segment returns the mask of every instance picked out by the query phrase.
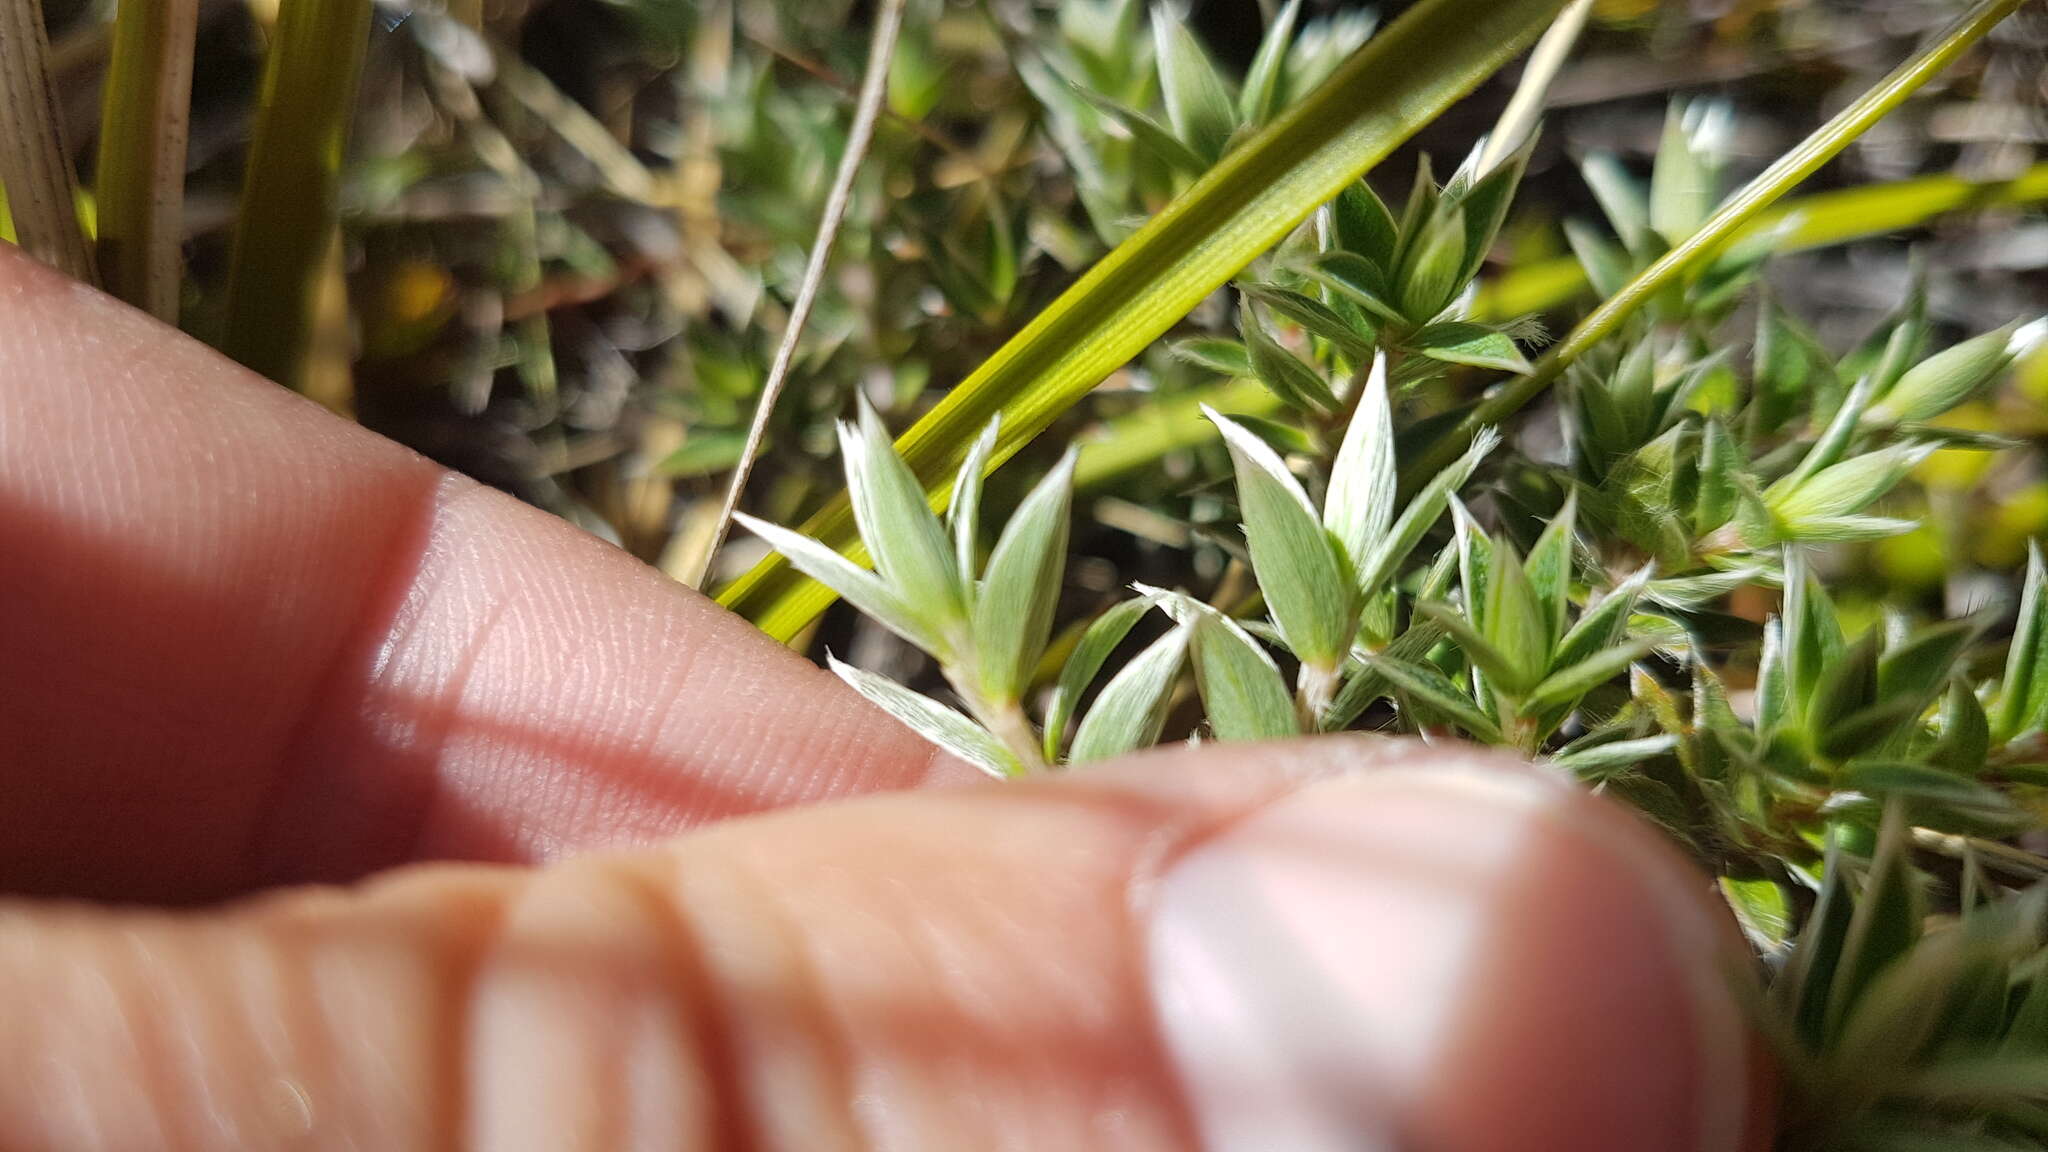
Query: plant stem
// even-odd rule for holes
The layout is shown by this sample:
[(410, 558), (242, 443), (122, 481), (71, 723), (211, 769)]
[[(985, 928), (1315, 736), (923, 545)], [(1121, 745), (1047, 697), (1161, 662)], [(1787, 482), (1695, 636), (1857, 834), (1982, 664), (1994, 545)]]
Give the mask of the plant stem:
[(1334, 698), (1340, 677), (1341, 665), (1322, 666), (1303, 663), (1298, 671), (1296, 699), (1297, 713), (1303, 732), (1312, 733), (1319, 731), (1322, 718)]
[(22, 246), (34, 257), (87, 284), (96, 282), (95, 263), (76, 215), (76, 181), (61, 134), (56, 98), (48, 74), (49, 49), (40, 0), (8, 0), (0, 3), (0, 182), (7, 184), (12, 221)]
[(232, 247), (222, 350), (245, 365), (280, 382), (296, 386), (311, 328), (314, 291), (336, 216), (339, 177), (368, 31), (372, 0), (283, 0), (270, 48)]
[(743, 449), (733, 472), (710, 542), (702, 553), (702, 566), (690, 585), (701, 588), (725, 539), (765, 437), (766, 429), (793, 361), (796, 348), (825, 275), (834, 241), (851, 200), (854, 183), (884, 103), (891, 63), (901, 25), (905, 0), (883, 0), (878, 14), (852, 125), (823, 211), (802, 280), (755, 411)]
[(96, 174), (98, 241), (101, 267), (109, 292), (167, 322), (177, 321), (183, 229), (183, 198), (193, 58), (199, 0), (121, 0), (116, 16), (104, 99)]
[(1403, 479), (1407, 491), (1455, 459), (1482, 428), (1500, 424), (1553, 384), (1572, 363), (1615, 331), (1642, 306), (1694, 268), (1716, 256), (1745, 224), (1846, 148), (2017, 8), (2025, 0), (1980, 0), (1969, 12), (1733, 195), (1698, 230), (1595, 309), (1541, 359), (1531, 374), (1511, 379), (1470, 413), (1452, 434), (1442, 437), (1409, 468)]

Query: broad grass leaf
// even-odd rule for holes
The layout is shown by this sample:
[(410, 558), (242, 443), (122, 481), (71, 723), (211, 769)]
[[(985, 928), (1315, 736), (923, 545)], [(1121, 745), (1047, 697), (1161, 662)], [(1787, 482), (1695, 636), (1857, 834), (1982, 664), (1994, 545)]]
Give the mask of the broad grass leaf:
[(828, 655), (829, 668), (870, 702), (877, 705), (933, 744), (998, 778), (1017, 776), (1023, 771), (1021, 764), (995, 737), (965, 715), (879, 675), (861, 670)]
[(1192, 629), (1184, 623), (1153, 643), (1116, 674), (1101, 691), (1077, 731), (1070, 756), (1071, 762), (1080, 763), (1115, 757), (1155, 744), (1163, 727), (1172, 685), (1186, 654)]
[(1078, 706), (1079, 699), (1096, 677), (1109, 656), (1153, 605), (1149, 598), (1138, 598), (1120, 602), (1104, 612), (1089, 625), (1062, 667), (1046, 710), (1043, 734), (1045, 758), (1051, 764), (1059, 761), (1066, 729)]
[(1212, 410), (1207, 414), (1223, 433), (1233, 458), (1239, 502), (1254, 572), (1288, 647), (1303, 661), (1319, 667), (1335, 667), (1348, 650), (1356, 624), (1353, 584), (1341, 566), (1336, 548), (1304, 492), (1272, 449), (1237, 423)]
[(1012, 702), (1020, 697), (1045, 647), (1061, 588), (1068, 538), (1075, 451), (1070, 449), (1057, 466), (1033, 489), (1004, 528), (976, 594), (973, 618), (973, 660), (984, 695), (992, 701)]

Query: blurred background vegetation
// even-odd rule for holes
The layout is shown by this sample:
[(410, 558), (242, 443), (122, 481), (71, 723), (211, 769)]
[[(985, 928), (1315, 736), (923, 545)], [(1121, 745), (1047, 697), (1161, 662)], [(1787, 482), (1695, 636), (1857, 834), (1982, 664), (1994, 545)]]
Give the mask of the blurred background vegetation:
[[(807, 255), (864, 63), (873, 5), (851, 0), (496, 0), (296, 6), (327, 14), (325, 27), (281, 27), (277, 0), (186, 0), (196, 6), (196, 48), (179, 230), (185, 274), (169, 305), (183, 326), (382, 433), (576, 522), (686, 580), (697, 571)], [(776, 522), (796, 522), (840, 487), (832, 425), (860, 391), (899, 429), (1194, 177), (1201, 161), (1133, 133), (1123, 108), (1165, 119), (1145, 6), (1113, 0), (910, 0), (881, 123), (745, 506)], [(1847, 350), (1906, 295), (1914, 247), (1926, 257), (1936, 344), (2048, 310), (2043, 48), (2048, 15), (2032, 4), (1800, 191), (1811, 197), (1767, 275), (1774, 292), (1830, 349)], [(1601, 0), (1576, 55), (1551, 91), (1543, 136), (1483, 282), (1492, 315), (1539, 314), (1559, 331), (1593, 298), (1565, 241), (1565, 223), (1601, 219), (1575, 161), (1598, 149), (1645, 173), (1673, 97), (1715, 95), (1732, 107), (1727, 179), (1746, 179), (1959, 11), (1956, 0)], [(991, 483), (991, 519), (1069, 441), (1084, 444), (1068, 616), (1098, 608), (1131, 580), (1195, 584), (1226, 572), (1235, 520), (1218, 483), (1229, 467), (1192, 399), (1244, 400), (1258, 390), (1158, 348), (1115, 375)], [(2048, 533), (2048, 482), (2037, 454), (1942, 452), (1919, 467), (1919, 530), (1844, 553), (1829, 583), (1851, 614), (1899, 600), (1950, 612), (2004, 594), (2029, 537)], [(364, 51), (331, 229), (286, 155), (330, 146), (315, 106), (259, 144), (283, 178), (248, 186), (253, 251), (318, 249), (303, 329), (237, 320), (234, 235), (268, 49), (289, 58), (298, 35), (297, 68), (347, 69), (354, 36)], [(116, 41), (106, 0), (43, 0), (54, 85), (86, 229), (95, 227), (101, 178), (101, 105)], [(1404, 4), (1305, 3), (1273, 100), (1295, 99)], [(1487, 129), (1512, 90), (1517, 64), (1429, 127), (1371, 177), (1395, 201), (1424, 152), (1444, 171)], [(2037, 441), (2048, 429), (2048, 359), (2035, 356), (2001, 389), (1948, 415), (1948, 423)], [(1276, 12), (1251, 0), (1196, 0), (1186, 21), (1226, 75), (1242, 76)], [(920, 657), (838, 608), (813, 637), (867, 665), (914, 678)], [(1220, 292), (1176, 333), (1233, 335), (1234, 307)], [(717, 559), (713, 587), (761, 554), (744, 536)], [(266, 294), (261, 270), (244, 268), (243, 298)]]

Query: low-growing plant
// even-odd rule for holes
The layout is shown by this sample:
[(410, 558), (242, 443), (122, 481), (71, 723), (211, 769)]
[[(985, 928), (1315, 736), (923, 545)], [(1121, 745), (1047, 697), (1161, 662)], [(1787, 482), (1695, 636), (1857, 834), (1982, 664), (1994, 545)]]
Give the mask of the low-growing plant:
[[(2048, 567), (2034, 550), (2017, 604), (1849, 612), (1816, 575), (1917, 526), (1927, 495), (1915, 477), (1936, 455), (1999, 454), (2014, 442), (1942, 423), (2039, 344), (2044, 322), (2014, 323), (1936, 351), (1923, 277), (1892, 316), (1844, 355), (1831, 351), (1767, 290), (1769, 234), (1671, 272), (1668, 263), (1718, 211), (1725, 108), (1675, 104), (1647, 185), (1596, 154), (1582, 168), (1613, 233), (1573, 223), (1570, 242), (1590, 282), (1614, 296), (1655, 275), (1660, 287), (1550, 374), (1548, 402), (1476, 431), (1447, 468), (1401, 482), (1488, 405), (1487, 378), (1530, 378), (1543, 332), (1531, 320), (1477, 316), (1474, 289), (1519, 180), (1527, 147), (1479, 149), (1440, 187), (1425, 159), (1398, 214), (1365, 183), (1351, 184), (1236, 282), (1236, 332), (1176, 341), (1176, 360), (1226, 380), (1257, 379), (1269, 393), (1251, 414), (1202, 409), (1226, 448), (1232, 474), (1228, 573), (1195, 589), (1133, 585), (1131, 596), (1069, 633), (1062, 660), (1050, 660), (1075, 466), (1071, 449), (1022, 501), (982, 560), (981, 476), (1001, 432), (991, 421), (961, 465), (944, 520), (867, 407), (841, 434), (852, 510), (874, 571), (795, 531), (747, 521), (793, 564), (933, 657), (963, 710), (832, 658), (832, 668), (864, 695), (953, 753), (1001, 777), (1118, 754), (1166, 739), (1258, 740), (1349, 729), (1510, 747), (1638, 808), (1713, 873), (1772, 977), (1758, 1019), (1788, 1069), (1784, 1148), (2032, 1147), (2048, 1137), (2047, 861), (2015, 846), (2048, 782)], [(1165, 625), (1119, 664), (1130, 637), (1156, 609)]]

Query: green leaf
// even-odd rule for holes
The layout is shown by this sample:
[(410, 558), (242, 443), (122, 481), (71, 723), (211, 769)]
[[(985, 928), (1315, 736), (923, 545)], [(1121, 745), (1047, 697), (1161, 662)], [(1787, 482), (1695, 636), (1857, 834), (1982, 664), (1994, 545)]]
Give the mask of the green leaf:
[(1537, 600), (1545, 608), (1546, 650), (1558, 643), (1564, 633), (1570, 590), (1573, 582), (1576, 539), (1577, 492), (1573, 490), (1567, 497), (1565, 504), (1540, 535), (1527, 557), (1525, 570)]
[(1217, 338), (1192, 338), (1174, 343), (1169, 350), (1174, 357), (1188, 363), (1230, 378), (1250, 378), (1254, 375), (1249, 352), (1241, 342)]
[(1380, 285), (1379, 293), (1384, 299), (1385, 287), (1383, 270), (1391, 261), (1398, 238), (1396, 222), (1385, 204), (1365, 181), (1357, 181), (1347, 186), (1331, 203), (1329, 209), (1335, 241), (1344, 254), (1354, 254), (1373, 266)]
[(1787, 541), (1830, 543), (1874, 540), (1909, 533), (1920, 526), (1917, 521), (1887, 517), (1852, 515), (1846, 516), (1790, 520), (1781, 524), (1781, 538)]
[(1301, 7), (1301, 0), (1290, 0), (1272, 20), (1247, 72), (1244, 88), (1239, 94), (1238, 115), (1241, 121), (1254, 125), (1264, 124), (1275, 112), (1280, 85)]
[(1166, 126), (1144, 113), (1109, 97), (1085, 88), (1075, 88), (1077, 94), (1122, 125), (1141, 148), (1149, 152), (1170, 168), (1190, 176), (1200, 175), (1214, 163), (1214, 156), (1206, 157)]
[(1743, 566), (1724, 571), (1650, 581), (1644, 588), (1644, 598), (1658, 605), (1680, 611), (1690, 611), (1702, 608), (1739, 588), (1759, 583), (1766, 570), (1759, 566)]
[[(1347, 666), (1350, 674), (1320, 719), (1321, 731), (1340, 731), (1357, 718), (1372, 701), (1393, 691), (1391, 682), (1376, 669), (1365, 663), (1367, 652), (1355, 649), (1353, 659)], [(1422, 662), (1445, 635), (1444, 630), (1433, 622), (1425, 619), (1416, 621), (1383, 649), (1385, 655), (1412, 663)]]
[(1603, 297), (1612, 297), (1621, 292), (1635, 271), (1627, 253), (1596, 232), (1592, 227), (1577, 219), (1568, 219), (1562, 224), (1566, 242), (1585, 274), (1585, 282)]
[(1466, 320), (1429, 324), (1404, 341), (1404, 347), (1420, 355), (1439, 361), (1507, 372), (1526, 373), (1532, 367), (1509, 336), (1493, 328)]
[[(971, 442), (999, 409), (1005, 417), (994, 459), (1005, 459), (1222, 285), (1531, 41), (1562, 6), (1562, 0), (1421, 0), (1344, 62), (1321, 86), (1228, 156), (1064, 293), (903, 436), (902, 456), (940, 499)], [(823, 586), (797, 579), (785, 560), (770, 558), (722, 592), (720, 600), (780, 640), (794, 637), (832, 598)], [(857, 543), (848, 501), (836, 498), (801, 528), (806, 533), (849, 555)], [(1422, 473), (1431, 474), (1456, 455), (1456, 445)]]
[(1292, 289), (1260, 284), (1246, 284), (1241, 289), (1249, 296), (1290, 319), (1312, 335), (1318, 336), (1355, 359), (1369, 356), (1373, 350), (1373, 332), (1355, 325), (1318, 300)]
[(1397, 275), (1401, 309), (1410, 322), (1424, 325), (1442, 312), (1463, 285), (1460, 275), (1465, 259), (1465, 224), (1463, 210), (1453, 205), (1433, 217)]
[(1000, 741), (965, 715), (881, 676), (853, 667), (827, 654), (830, 669), (864, 697), (932, 743), (993, 776), (1001, 778), (1022, 774), (1022, 766)]
[(1996, 789), (1935, 767), (1903, 761), (1867, 761), (1850, 765), (1844, 770), (1843, 783), (1845, 787), (1879, 798), (1893, 797), (1932, 802), (1988, 822), (2012, 821), (2021, 814), (2011, 801)]
[(1888, 804), (1866, 881), (1844, 935), (1841, 955), (1827, 998), (1827, 1035), (1838, 1036), (1845, 1020), (1875, 976), (1886, 965), (1904, 954), (1919, 937), (1921, 918), (1921, 895), (1908, 858), (1906, 826), (1901, 805)]
[(1724, 877), (1718, 882), (1723, 895), (1745, 933), (1756, 947), (1765, 951), (1774, 951), (1784, 944), (1795, 921), (1793, 911), (1783, 888), (1767, 879), (1741, 880)]
[(1366, 664), (1392, 684), (1395, 690), (1408, 696), (1456, 722), (1476, 739), (1485, 743), (1501, 743), (1501, 733), (1496, 723), (1484, 713), (1443, 673), (1426, 664), (1400, 659), (1383, 653), (1364, 656)]
[(1735, 444), (1735, 437), (1717, 420), (1708, 420), (1705, 431), (1700, 434), (1699, 488), (1693, 495), (1692, 529), (1696, 535), (1703, 536), (1735, 518), (1735, 475), (1743, 466), (1742, 450)]
[(1348, 650), (1356, 622), (1352, 582), (1343, 570), (1336, 549), (1304, 492), (1272, 449), (1231, 419), (1208, 409), (1207, 414), (1223, 433), (1233, 458), (1239, 502), (1254, 572), (1288, 647), (1305, 662), (1318, 667), (1334, 667)]
[(1215, 737), (1226, 742), (1278, 739), (1300, 734), (1292, 696), (1276, 664), (1260, 645), (1234, 621), (1206, 605), (1185, 597), (1193, 624), (1192, 657), (1197, 686)]
[(1650, 653), (1649, 645), (1637, 642), (1599, 652), (1576, 664), (1563, 668), (1547, 677), (1528, 693), (1522, 703), (1525, 711), (1534, 712), (1574, 705), (1589, 691), (1621, 674), (1635, 661)]
[(1237, 122), (1237, 112), (1227, 87), (1210, 58), (1185, 24), (1163, 5), (1153, 8), (1152, 20), (1156, 65), (1169, 121), (1177, 136), (1209, 164), (1221, 157)]
[(1821, 1051), (1826, 1037), (1830, 995), (1841, 961), (1855, 905), (1847, 887), (1846, 858), (1838, 828), (1828, 833), (1820, 890), (1782, 977), (1773, 984), (1773, 994), (1779, 996), (1785, 1018), (1792, 1020), (1805, 1051)]
[(966, 621), (965, 592), (952, 545), (912, 473), (897, 455), (877, 414), (862, 400), (857, 425), (840, 424), (840, 442), (860, 536), (876, 559), (878, 572), (903, 599), (915, 605), (945, 633), (962, 627)]
[(2042, 589), (2048, 581), (2048, 571), (2038, 542), (2030, 540), (2027, 569), (2014, 633), (2010, 644), (1992, 729), (2001, 743), (2048, 726), (2048, 597)]
[(1583, 662), (1603, 650), (1611, 648), (1623, 638), (1636, 604), (1654, 571), (1653, 567), (1645, 566), (1609, 591), (1602, 599), (1584, 612), (1556, 646), (1553, 663), (1561, 667), (1569, 667)]
[(1526, 670), (1517, 665), (1510, 656), (1489, 639), (1454, 605), (1425, 602), (1417, 605), (1417, 610), (1423, 617), (1437, 625), (1490, 683), (1511, 691), (1525, 690), (1529, 684)]
[(1498, 436), (1489, 430), (1475, 438), (1462, 457), (1441, 471), (1410, 500), (1382, 541), (1368, 553), (1358, 572), (1358, 586), (1369, 594), (1391, 579), (1428, 530), (1440, 519), (1454, 494), (1465, 483), (1498, 442)]
[(1013, 702), (1020, 697), (1045, 648), (1061, 588), (1067, 545), (1075, 452), (1071, 447), (1058, 465), (1029, 494), (1005, 528), (991, 556), (986, 577), (978, 588), (973, 619), (973, 659), (982, 691), (991, 702)]
[(1878, 695), (1883, 698), (1905, 698), (1928, 702), (1950, 678), (1958, 659), (1977, 634), (1976, 621), (1964, 619), (1939, 623), (1917, 630), (1902, 643), (1893, 646), (1883, 655), (1878, 668)]
[(1652, 174), (1649, 202), (1650, 227), (1672, 245), (1682, 244), (1707, 219), (1719, 198), (1719, 153), (1730, 116), (1726, 104), (1704, 100), (1687, 103), (1674, 102), (1667, 115)]
[(2009, 325), (1950, 347), (1905, 371), (1896, 384), (1869, 410), (1870, 421), (1889, 423), (1929, 420), (1957, 406), (1997, 375), (2012, 361), (2008, 346), (2017, 325)]
[(1580, 163), (1581, 174), (1615, 233), (1630, 252), (1645, 253), (1650, 232), (1647, 193), (1612, 153), (1596, 150), (1588, 153)]
[(1062, 668), (1046, 710), (1043, 738), (1047, 763), (1059, 762), (1066, 729), (1078, 705), (1079, 699), (1098, 674), (1109, 656), (1154, 604), (1148, 597), (1120, 602), (1104, 612), (1089, 625)]
[(1991, 737), (1989, 720), (1982, 705), (1965, 680), (1957, 678), (1950, 681), (1939, 717), (1941, 735), (1936, 747), (1929, 753), (1928, 760), (1950, 771), (1973, 775), (1983, 770), (1990, 747)]
[[(1394, 517), (1396, 494), (1393, 421), (1387, 387), (1386, 357), (1376, 355), (1331, 470), (1323, 515), (1324, 524), (1355, 577), (1361, 573), (1360, 562), (1385, 539)], [(1375, 589), (1361, 588), (1367, 595)]]
[(1814, 689), (1808, 700), (1807, 719), (1810, 734), (1817, 744), (1823, 742), (1832, 729), (1855, 713), (1876, 703), (1878, 651), (1878, 636), (1874, 630), (1863, 635), (1838, 658), (1827, 661), (1818, 671)]
[(1328, 414), (1337, 411), (1340, 405), (1326, 380), (1318, 370), (1303, 362), (1281, 346), (1267, 333), (1253, 311), (1248, 297), (1241, 308), (1241, 328), (1255, 375), (1283, 400), (1297, 408), (1313, 413)]
[(1671, 752), (1677, 746), (1677, 736), (1666, 733), (1647, 737), (1609, 741), (1580, 748), (1572, 748), (1549, 758), (1552, 765), (1582, 779), (1595, 779), (1609, 772), (1635, 766)]
[(1533, 135), (1468, 189), (1459, 199), (1464, 230), (1464, 259), (1454, 281), (1461, 288), (1479, 273), (1505, 219), (1527, 164), (1530, 150), (1534, 143)]
[(1076, 734), (1070, 759), (1074, 764), (1115, 757), (1156, 743), (1164, 724), (1171, 686), (1181, 667), (1190, 640), (1191, 628), (1182, 624), (1152, 644), (1115, 675), (1097, 697)]
[(1766, 491), (1765, 499), (1772, 512), (1787, 523), (1821, 520), (1836, 520), (1857, 513), (1883, 496), (1932, 452), (1932, 446), (1907, 444), (1888, 447), (1860, 455), (1821, 470), (1796, 483), (1779, 482)]
[(957, 565), (961, 580), (971, 587), (978, 576), (976, 566), (979, 525), (978, 520), (983, 479), (999, 432), (1000, 416), (994, 418), (969, 450), (955, 483), (955, 497), (948, 510), (947, 523), (954, 539)]
[(1408, 321), (1395, 302), (1392, 283), (1386, 272), (1375, 261), (1348, 251), (1325, 253), (1306, 269), (1307, 274), (1382, 319), (1393, 324), (1406, 325)]
[(933, 618), (927, 605), (919, 605), (904, 597), (877, 574), (859, 566), (820, 543), (794, 531), (735, 512), (735, 520), (792, 561), (799, 570), (828, 586), (863, 612), (919, 648), (944, 662), (953, 658), (953, 647), (944, 637), (944, 622)]

